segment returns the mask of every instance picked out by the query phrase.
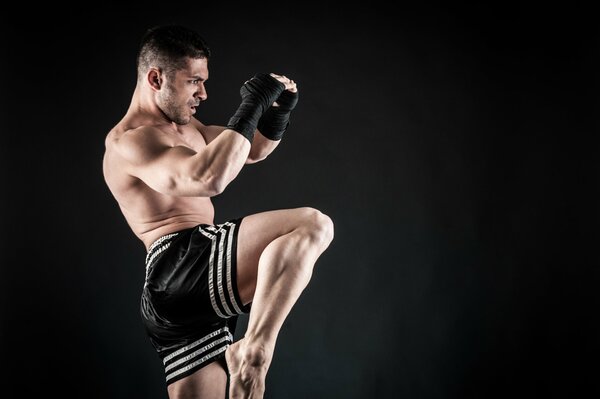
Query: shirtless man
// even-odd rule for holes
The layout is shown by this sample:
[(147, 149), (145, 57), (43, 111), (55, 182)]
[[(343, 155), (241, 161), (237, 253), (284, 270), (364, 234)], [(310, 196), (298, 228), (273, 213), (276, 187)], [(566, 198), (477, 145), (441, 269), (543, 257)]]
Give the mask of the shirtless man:
[[(272, 359), (278, 334), (289, 312), (310, 280), (315, 262), (333, 239), (333, 223), (329, 217), (310, 207), (268, 211), (214, 225), (214, 209), (210, 198), (223, 192), (244, 165), (262, 161), (276, 148), (288, 126), (290, 114), (298, 99), (296, 83), (286, 77), (273, 74), (259, 74), (246, 81), (240, 91), (243, 100), (225, 127), (205, 125), (193, 117), (197, 106), (207, 98), (208, 62), (211, 53), (202, 38), (195, 32), (178, 25), (151, 28), (142, 39), (137, 62), (137, 84), (127, 113), (106, 136), (103, 164), (104, 178), (130, 227), (146, 248), (146, 277), (141, 300), (141, 312), (146, 330), (165, 367), (167, 390), (170, 398), (224, 398), (229, 376), (230, 398), (263, 398), (266, 374)], [(233, 343), (233, 333), (238, 315), (249, 311), (248, 328), (243, 338)]]

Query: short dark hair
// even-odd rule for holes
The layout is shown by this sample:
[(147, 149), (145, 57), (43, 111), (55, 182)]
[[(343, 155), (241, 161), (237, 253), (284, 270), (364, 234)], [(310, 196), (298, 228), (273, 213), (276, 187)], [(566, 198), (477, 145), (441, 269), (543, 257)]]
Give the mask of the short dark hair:
[(142, 39), (139, 50), (137, 61), (138, 78), (141, 78), (146, 71), (152, 66), (159, 67), (166, 75), (171, 75), (185, 66), (186, 58), (210, 58), (210, 50), (205, 41), (197, 32), (183, 26), (173, 25), (156, 26), (147, 30)]

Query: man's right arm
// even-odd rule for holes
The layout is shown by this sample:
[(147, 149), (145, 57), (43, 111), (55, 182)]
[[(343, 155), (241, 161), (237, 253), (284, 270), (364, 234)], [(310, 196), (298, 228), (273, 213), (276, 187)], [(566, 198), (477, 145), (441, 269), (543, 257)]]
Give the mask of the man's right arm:
[(244, 165), (250, 150), (250, 142), (234, 130), (226, 129), (212, 142), (199, 152), (183, 146), (170, 146), (161, 139), (163, 133), (155, 128), (143, 127), (125, 133), (116, 144), (116, 149), (126, 162), (126, 172), (133, 176), (138, 178), (151, 188), (165, 195), (188, 197), (210, 197), (220, 194), (231, 181), (237, 176)]
[(150, 127), (139, 128), (125, 133), (117, 143), (118, 150), (127, 162), (129, 174), (140, 179), (153, 189), (164, 194), (174, 196), (193, 196), (210, 197), (220, 194), (225, 188), (238, 174), (248, 157), (255, 130), (262, 114), (291, 83), (281, 81), (281, 77), (265, 74), (257, 74), (243, 85), (240, 91), (242, 101), (236, 112), (230, 119), (226, 130), (198, 153), (184, 146), (171, 147), (161, 139), (163, 133), (158, 129)]

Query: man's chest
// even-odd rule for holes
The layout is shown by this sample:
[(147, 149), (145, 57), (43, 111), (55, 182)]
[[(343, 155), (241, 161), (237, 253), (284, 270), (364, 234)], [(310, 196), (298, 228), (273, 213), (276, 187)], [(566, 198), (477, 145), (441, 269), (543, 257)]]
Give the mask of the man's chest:
[(183, 145), (192, 149), (197, 152), (198, 152), (205, 148), (207, 144), (204, 138), (200, 132), (195, 129), (192, 128), (188, 129), (181, 129), (177, 145)]

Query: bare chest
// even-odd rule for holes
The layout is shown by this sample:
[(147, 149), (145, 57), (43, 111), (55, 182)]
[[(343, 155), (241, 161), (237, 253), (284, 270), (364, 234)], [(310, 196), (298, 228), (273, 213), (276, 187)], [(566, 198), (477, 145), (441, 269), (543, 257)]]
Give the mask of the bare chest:
[(192, 149), (197, 152), (198, 152), (205, 148), (207, 144), (204, 138), (201, 133), (194, 129), (181, 129), (178, 135), (172, 137), (173, 145), (182, 145)]

